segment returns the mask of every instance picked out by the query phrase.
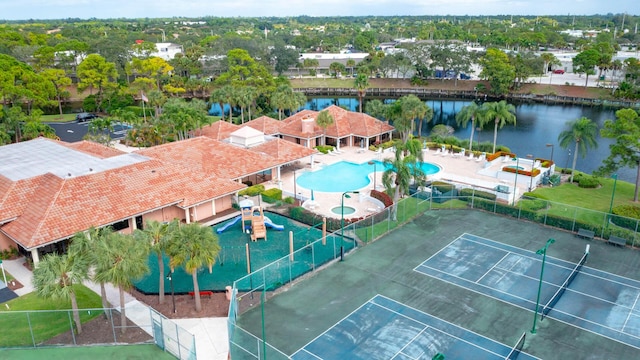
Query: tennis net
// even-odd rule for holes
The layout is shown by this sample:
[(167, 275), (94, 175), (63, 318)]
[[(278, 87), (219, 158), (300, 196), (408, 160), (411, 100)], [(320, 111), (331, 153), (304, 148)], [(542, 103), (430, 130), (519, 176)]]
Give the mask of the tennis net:
[(588, 253), (585, 253), (582, 258), (579, 262), (575, 267), (569, 276), (563, 283), (560, 287), (543, 308), (541, 314), (541, 320), (544, 319), (551, 310), (559, 300), (569, 285), (574, 279), (583, 266), (587, 259)]
[(505, 359), (506, 360), (513, 360), (517, 359), (523, 348), (525, 342), (526, 332), (523, 332), (523, 333), (518, 341), (511, 351)]

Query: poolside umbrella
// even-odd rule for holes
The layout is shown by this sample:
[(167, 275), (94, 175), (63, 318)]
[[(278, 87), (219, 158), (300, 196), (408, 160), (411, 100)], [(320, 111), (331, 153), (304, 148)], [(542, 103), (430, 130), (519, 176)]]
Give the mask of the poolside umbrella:
[(312, 188), (311, 191), (311, 201), (314, 201), (315, 200), (314, 196), (314, 192)]

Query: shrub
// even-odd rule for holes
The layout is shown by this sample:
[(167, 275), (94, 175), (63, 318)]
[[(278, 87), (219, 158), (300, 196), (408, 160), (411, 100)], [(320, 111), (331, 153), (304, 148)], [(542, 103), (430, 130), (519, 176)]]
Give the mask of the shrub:
[(527, 209), (533, 211), (538, 211), (543, 209), (547, 209), (548, 205), (547, 201), (538, 199), (524, 199), (519, 202), (519, 203), (522, 209)]
[(498, 151), (495, 153), (491, 154), (487, 154), (486, 159), (487, 161), (491, 161), (496, 159), (502, 156), (508, 156), (512, 157), (512, 158), (516, 156), (515, 154), (503, 151)]
[(611, 217), (611, 222), (618, 226), (634, 230), (636, 229), (638, 221), (637, 219), (640, 219), (640, 207), (632, 205), (620, 205), (613, 208), (611, 213), (615, 215)]
[(599, 180), (595, 177), (588, 175), (584, 175), (579, 178), (578, 183), (579, 187), (584, 188), (596, 188), (601, 185), (600, 184)]
[(265, 189), (264, 185), (260, 184), (257, 184), (257, 185), (249, 187), (238, 192), (239, 196), (256, 196), (262, 193)]
[(295, 200), (294, 198), (289, 196), (289, 197), (284, 198), (283, 201), (286, 204), (294, 204)]
[(385, 208), (389, 207), (389, 206), (393, 205), (393, 201), (392, 199), (387, 193), (378, 191), (376, 190), (372, 190), (370, 194), (371, 197), (380, 201), (383, 203)]
[(261, 193), (262, 199), (264, 201), (268, 203), (275, 203), (278, 201), (282, 200), (282, 190), (277, 188), (272, 188), (267, 190), (266, 190)]
[(316, 146), (315, 149), (324, 154), (326, 154), (330, 151), (332, 151), (336, 148), (334, 146), (326, 145), (318, 145), (320, 146)]
[(481, 198), (491, 200), (495, 200), (497, 196), (495, 194), (483, 191), (474, 190), (470, 188), (465, 188), (461, 190), (460, 191), (459, 195), (463, 197), (469, 197), (473, 195), (473, 196), (477, 198)]
[(431, 187), (441, 193), (444, 193), (449, 192), (455, 189), (455, 186), (451, 184), (444, 182), (440, 181), (436, 181), (432, 183)]

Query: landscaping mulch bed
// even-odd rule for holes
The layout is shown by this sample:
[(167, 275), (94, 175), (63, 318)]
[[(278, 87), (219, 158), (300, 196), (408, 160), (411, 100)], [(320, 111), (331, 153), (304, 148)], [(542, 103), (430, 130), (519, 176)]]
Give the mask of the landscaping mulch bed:
[(175, 295), (176, 313), (173, 312), (173, 304), (171, 295), (165, 295), (165, 302), (160, 305), (158, 295), (146, 295), (134, 289), (130, 292), (137, 300), (151, 307), (165, 316), (172, 319), (179, 318), (194, 318), (217, 317), (226, 317), (228, 314), (229, 303), (224, 292), (214, 292), (212, 296), (201, 296), (202, 311), (198, 312), (195, 309), (195, 300), (189, 295)]

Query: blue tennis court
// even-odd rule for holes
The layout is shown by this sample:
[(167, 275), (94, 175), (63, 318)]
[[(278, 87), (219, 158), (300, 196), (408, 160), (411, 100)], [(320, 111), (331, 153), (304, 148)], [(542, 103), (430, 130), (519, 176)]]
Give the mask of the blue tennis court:
[[(377, 295), (292, 355), (292, 359), (300, 360), (307, 359), (430, 359), (438, 353), (443, 354), (446, 359), (503, 360), (510, 354), (512, 348), (423, 312), (412, 308), (381, 295)], [(538, 359), (525, 353), (519, 353), (518, 359)]]
[[(447, 246), (415, 268), (415, 271), (437, 278), (514, 305), (534, 311), (542, 260), (542, 256), (532, 252), (465, 233)], [(636, 348), (640, 348), (640, 282), (584, 266), (547, 316), (612, 339)], [(575, 264), (552, 257), (547, 255), (540, 301), (540, 310), (553, 296), (574, 269)], [(591, 254), (588, 256), (600, 256), (600, 254)]]

